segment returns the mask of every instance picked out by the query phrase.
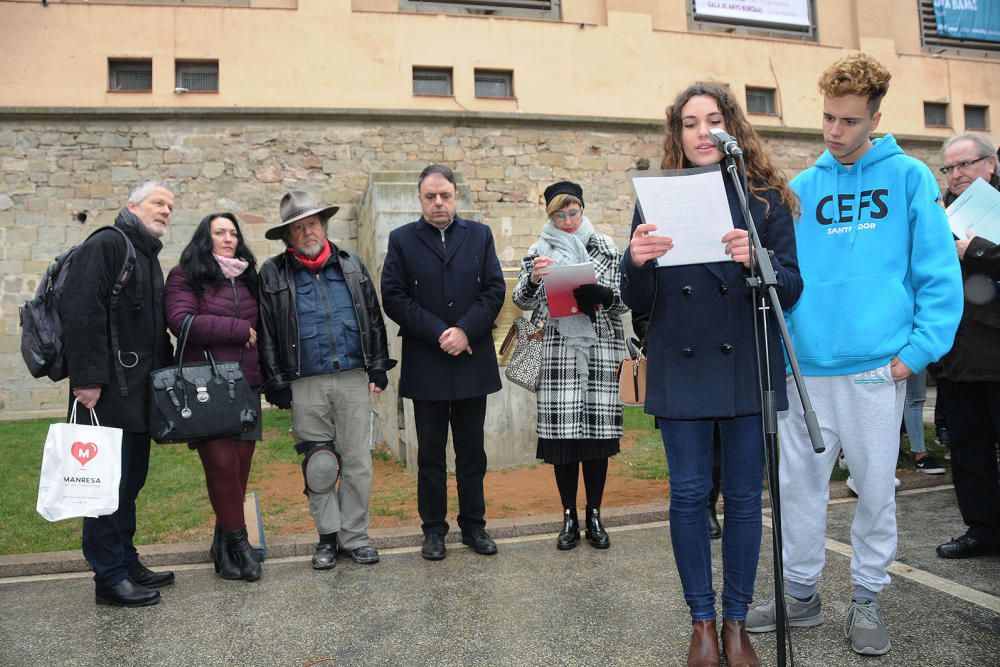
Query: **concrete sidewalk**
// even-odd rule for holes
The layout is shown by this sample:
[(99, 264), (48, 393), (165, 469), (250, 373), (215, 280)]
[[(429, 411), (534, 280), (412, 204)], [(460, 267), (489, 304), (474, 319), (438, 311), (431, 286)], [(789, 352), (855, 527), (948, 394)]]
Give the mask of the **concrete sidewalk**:
[[(382, 563), (362, 567), (342, 558), (332, 571), (316, 572), (309, 567), (312, 537), (292, 547), (302, 554), (268, 559), (260, 582), (226, 582), (214, 575), (210, 564), (179, 565), (177, 583), (163, 590), (164, 602), (154, 607), (130, 610), (94, 606), (92, 582), (87, 572), (0, 579), (0, 664), (5, 665), (376, 665), (683, 665), (690, 624), (670, 550), (669, 536), (662, 508), (648, 508), (655, 516), (627, 515), (645, 521), (611, 528), (612, 548), (601, 552), (585, 545), (566, 553), (554, 549), (555, 522), (513, 521), (510, 527), (491, 526), (500, 539), (500, 554), (485, 558), (454, 544), (443, 562), (424, 562), (411, 535), (379, 535)], [(796, 665), (998, 665), (1000, 653), (1000, 557), (945, 562), (932, 551), (938, 542), (963, 532), (952, 488), (943, 485), (904, 491), (897, 497), (900, 545), (892, 570), (894, 582), (881, 599), (894, 645), (889, 654), (876, 660), (853, 655), (843, 638), (841, 628), (849, 597), (849, 525), (856, 503), (848, 496), (832, 501), (829, 512), (827, 564), (820, 588), (828, 621), (817, 628), (794, 631)], [(766, 598), (772, 588), (770, 535), (766, 520), (756, 595)], [(753, 637), (764, 664), (774, 664), (774, 635)], [(719, 541), (713, 543), (716, 585), (721, 585)], [(406, 546), (389, 546), (395, 538), (410, 543)], [(541, 526), (551, 526), (547, 532), (530, 534)]]

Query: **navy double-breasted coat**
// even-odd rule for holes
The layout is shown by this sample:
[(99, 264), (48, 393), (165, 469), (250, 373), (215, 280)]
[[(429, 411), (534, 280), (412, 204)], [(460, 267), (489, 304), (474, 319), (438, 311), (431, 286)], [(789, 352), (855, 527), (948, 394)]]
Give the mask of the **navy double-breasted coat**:
[[(655, 259), (640, 267), (634, 267), (630, 253), (626, 251), (621, 262), (621, 289), (623, 300), (633, 311), (651, 313), (646, 341), (647, 363), (647, 388), (645, 412), (667, 419), (700, 419), (744, 416), (761, 413), (753, 327), (755, 311), (745, 267), (732, 261), (671, 267), (657, 267)], [(795, 304), (804, 286), (798, 268), (792, 215), (773, 189), (762, 193), (768, 205), (751, 195), (748, 203), (764, 247), (771, 251), (778, 282), (776, 291), (785, 310)], [(784, 357), (774, 313), (769, 313), (767, 342), (771, 363), (771, 380), (779, 410), (787, 409)], [(725, 183), (730, 211), (736, 228), (746, 229), (735, 190), (727, 178)], [(638, 210), (633, 217), (632, 231), (641, 222)]]
[[(447, 235), (447, 245), (442, 244), (440, 232), (422, 218), (391, 231), (381, 279), (382, 303), (386, 314), (399, 325), (403, 341), (400, 392), (403, 397), (420, 400), (455, 400), (487, 395), (501, 389), (492, 331), (505, 297), (506, 288), (490, 228), (484, 224), (456, 217)], [(467, 335), (472, 352), (452, 356), (441, 350), (438, 340), (442, 333), (453, 325), (461, 328)]]

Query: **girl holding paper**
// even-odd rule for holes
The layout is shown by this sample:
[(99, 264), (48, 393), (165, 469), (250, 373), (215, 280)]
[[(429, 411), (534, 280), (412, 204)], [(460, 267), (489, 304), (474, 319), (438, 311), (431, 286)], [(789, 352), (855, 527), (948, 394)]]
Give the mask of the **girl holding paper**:
[[(637, 207), (631, 240), (621, 264), (621, 292), (626, 305), (650, 315), (647, 343), (647, 390), (645, 411), (655, 416), (663, 438), (670, 473), (671, 493), (669, 514), (673, 553), (694, 626), (688, 655), (688, 665), (719, 665), (720, 656), (711, 565), (711, 551), (705, 509), (712, 485), (713, 433), (717, 426), (721, 436), (722, 471), (725, 523), (723, 539), (722, 643), (729, 665), (758, 665), (757, 657), (743, 627), (753, 592), (761, 538), (761, 502), (764, 459), (758, 367), (754, 346), (753, 321), (756, 313), (747, 282), (751, 246), (735, 190), (724, 170), (723, 181), (734, 228), (719, 239), (731, 261), (659, 267), (656, 260), (675, 249), (669, 226), (644, 225)], [(717, 165), (724, 159), (709, 131), (718, 127), (735, 137), (744, 154), (750, 190), (749, 207), (765, 248), (772, 252), (782, 307), (792, 307), (803, 289), (796, 257), (793, 221), (799, 205), (784, 176), (774, 166), (729, 89), (717, 84), (699, 83), (685, 89), (667, 110), (662, 168), (676, 170)], [(778, 409), (787, 409), (783, 356), (776, 321), (768, 326), (768, 345)]]
[[(586, 538), (593, 548), (608, 549), (610, 540), (600, 521), (600, 509), (610, 456), (619, 453), (622, 430), (622, 406), (618, 398), (617, 365), (625, 355), (623, 329), (619, 314), (626, 311), (619, 290), (619, 263), (622, 256), (610, 238), (596, 232), (585, 214), (582, 187), (564, 180), (553, 184), (544, 190), (547, 218), (539, 238), (523, 261), (517, 285), (512, 294), (515, 305), (531, 312), (534, 324), (545, 322), (540, 378), (537, 393), (538, 457), (553, 465), (563, 509), (563, 526), (556, 545), (559, 550), (571, 550), (581, 541), (576, 505), (579, 471), (582, 464), (586, 498)], [(571, 292), (580, 312), (559, 317), (550, 312), (544, 279), (553, 265), (566, 266), (588, 264), (596, 282), (579, 286)]]

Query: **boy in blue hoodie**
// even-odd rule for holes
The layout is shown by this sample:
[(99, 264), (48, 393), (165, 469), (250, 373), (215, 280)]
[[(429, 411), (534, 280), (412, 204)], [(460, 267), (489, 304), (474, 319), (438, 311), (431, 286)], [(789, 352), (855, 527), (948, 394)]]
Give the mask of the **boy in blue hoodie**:
[[(855, 653), (884, 655), (892, 646), (877, 601), (879, 592), (889, 583), (887, 568), (894, 558), (897, 544), (894, 483), (906, 379), (949, 351), (962, 313), (963, 296), (959, 264), (934, 177), (924, 164), (904, 154), (891, 134), (874, 141), (869, 138), (880, 122), (879, 106), (891, 78), (889, 71), (870, 56), (856, 53), (833, 64), (820, 78), (819, 87), (824, 96), (823, 133), (827, 148), (814, 165), (790, 183), (801, 200), (802, 215), (795, 231), (804, 292), (788, 315), (788, 325), (825, 440), (826, 452), (816, 455), (811, 448), (794, 382), (788, 381), (790, 410), (779, 414), (780, 461), (779, 472), (782, 503), (796, 513), (783, 523), (785, 600), (790, 625), (804, 628), (824, 622), (817, 586), (824, 565), (826, 516), (832, 467), (842, 449), (860, 496), (851, 529), (853, 594), (843, 630)], [(774, 600), (754, 605), (746, 621), (746, 630), (761, 633), (775, 628)]]

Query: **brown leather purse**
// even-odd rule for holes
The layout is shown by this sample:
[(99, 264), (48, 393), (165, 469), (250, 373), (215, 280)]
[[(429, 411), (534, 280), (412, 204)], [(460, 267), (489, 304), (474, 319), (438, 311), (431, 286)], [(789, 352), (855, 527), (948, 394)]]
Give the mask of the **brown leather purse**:
[(626, 341), (631, 355), (620, 362), (617, 374), (620, 400), (624, 405), (635, 406), (643, 406), (645, 401), (646, 387), (646, 370), (647, 360), (640, 347), (631, 341)]

